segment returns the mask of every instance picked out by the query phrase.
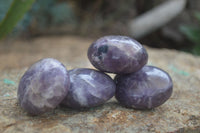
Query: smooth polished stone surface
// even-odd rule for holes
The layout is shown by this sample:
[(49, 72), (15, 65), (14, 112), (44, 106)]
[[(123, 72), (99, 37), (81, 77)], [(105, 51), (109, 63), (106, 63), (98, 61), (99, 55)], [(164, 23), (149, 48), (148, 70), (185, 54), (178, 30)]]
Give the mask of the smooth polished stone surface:
[(140, 69), (146, 64), (148, 59), (148, 55), (145, 49), (140, 43), (133, 39), (129, 37), (125, 36), (105, 36), (92, 43), (88, 50), (88, 57), (90, 61), (94, 66), (95, 67), (101, 71), (112, 73), (121, 74), (129, 73), (134, 72)]
[(77, 68), (79, 69), (74, 69), (69, 71), (71, 86), (68, 93), (66, 97), (63, 101), (62, 104), (67, 106), (67, 107), (79, 109), (93, 107), (100, 105), (104, 103), (114, 96), (116, 88), (116, 86), (113, 80), (106, 74), (102, 72), (96, 70), (84, 68)]
[(115, 96), (118, 101), (123, 105), (127, 107), (138, 109), (151, 109), (159, 106), (166, 102), (170, 97), (172, 93), (173, 87), (173, 85), (171, 77), (164, 71), (159, 68), (152, 66), (144, 66), (142, 69), (134, 73), (129, 74), (125, 75), (116, 75), (115, 80), (117, 88)]
[(20, 81), (17, 94), (18, 94), (18, 98), (20, 106), (26, 111), (31, 114), (36, 115), (38, 115), (46, 112), (55, 108), (64, 98), (67, 94), (70, 84), (69, 76), (68, 73), (63, 64), (61, 64), (58, 60), (50, 58), (46, 58), (39, 61), (34, 64), (25, 72)]

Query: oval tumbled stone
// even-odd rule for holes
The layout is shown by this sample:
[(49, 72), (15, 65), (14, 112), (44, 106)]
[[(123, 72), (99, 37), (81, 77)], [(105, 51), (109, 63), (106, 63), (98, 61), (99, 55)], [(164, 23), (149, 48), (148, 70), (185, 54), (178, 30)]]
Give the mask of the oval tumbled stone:
[(61, 104), (71, 108), (78, 109), (92, 107), (100, 105), (104, 103), (108, 100), (114, 96), (115, 92), (116, 86), (113, 80), (107, 75), (102, 72), (97, 71), (92, 69), (82, 68), (77, 68), (79, 69), (74, 69), (69, 71), (71, 84), (69, 91), (66, 97)]
[(147, 62), (148, 58), (148, 55), (145, 49), (140, 43), (133, 39), (129, 37), (125, 36), (106, 36), (99, 39), (90, 46), (88, 50), (88, 57), (90, 61), (93, 65), (95, 67), (101, 71), (119, 74), (123, 74), (130, 73), (137, 71), (143, 67)]
[(19, 103), (22, 108), (29, 113), (33, 115), (38, 115), (53, 109), (62, 101), (67, 94), (68, 90), (70, 86), (70, 82), (69, 75), (66, 69), (63, 64), (61, 64), (58, 60), (50, 58), (46, 58), (39, 61), (32, 65), (25, 73), (22, 77), (19, 84), (18, 91), (18, 97)]
[(115, 77), (116, 87), (116, 92), (115, 96), (118, 101), (123, 105), (127, 107), (131, 107), (137, 109), (151, 109), (157, 107), (161, 105), (169, 99), (172, 93), (172, 89), (173, 85), (172, 81), (169, 75), (164, 71), (156, 67), (150, 66), (144, 66), (142, 69), (137, 72), (125, 75), (118, 75)]

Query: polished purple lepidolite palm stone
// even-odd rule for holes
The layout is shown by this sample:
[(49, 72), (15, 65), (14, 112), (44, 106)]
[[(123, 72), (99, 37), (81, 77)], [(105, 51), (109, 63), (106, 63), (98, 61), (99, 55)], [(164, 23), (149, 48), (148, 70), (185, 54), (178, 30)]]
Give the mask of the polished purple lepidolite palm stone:
[(19, 85), (17, 95), (18, 93), (18, 98), (20, 106), (26, 111), (31, 114), (34, 115), (38, 115), (53, 109), (62, 101), (67, 94), (68, 90), (70, 86), (70, 82), (69, 75), (66, 69), (63, 64), (61, 64), (58, 60), (50, 58), (46, 58), (39, 61), (31, 66), (25, 73), (21, 79)]
[(129, 37), (125, 36), (106, 36), (99, 39), (90, 46), (88, 50), (88, 57), (90, 61), (93, 65), (95, 67), (101, 71), (112, 73), (121, 74), (131, 73), (137, 71), (143, 67), (147, 62), (148, 58), (148, 55), (145, 49), (140, 43), (133, 39)]
[(118, 75), (115, 77), (116, 87), (117, 85), (115, 97), (123, 106), (129, 107), (137, 109), (151, 109), (157, 107), (161, 105), (169, 99), (172, 93), (173, 84), (171, 79), (169, 75), (164, 71), (156, 67), (152, 66), (144, 66), (142, 69), (137, 72), (125, 75)]
[(107, 75), (102, 72), (97, 71), (92, 69), (82, 68), (78, 68), (69, 71), (71, 84), (69, 91), (66, 97), (61, 104), (71, 108), (78, 109), (87, 108), (96, 106), (100, 105), (104, 103), (108, 100), (114, 96), (115, 92), (116, 86), (113, 80)]

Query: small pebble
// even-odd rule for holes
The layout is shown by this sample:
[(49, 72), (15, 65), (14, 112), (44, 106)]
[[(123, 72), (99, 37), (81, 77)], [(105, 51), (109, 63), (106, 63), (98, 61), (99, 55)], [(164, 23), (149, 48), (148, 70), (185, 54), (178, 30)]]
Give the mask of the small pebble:
[(63, 101), (62, 104), (68, 107), (78, 109), (93, 107), (100, 105), (104, 103), (114, 96), (115, 92), (116, 86), (113, 80), (107, 75), (102, 72), (97, 71), (92, 69), (82, 68), (77, 68), (79, 69), (74, 69), (69, 71), (70, 78), (71, 84), (69, 91), (67, 95)]
[(18, 98), (20, 106), (26, 111), (31, 114), (34, 115), (38, 115), (44, 113), (53, 109), (62, 101), (67, 94), (68, 90), (70, 86), (70, 82), (69, 75), (66, 69), (63, 64), (61, 64), (58, 60), (50, 58), (46, 58), (39, 61), (31, 66), (25, 73), (21, 79), (19, 85), (17, 95), (18, 93)]
[(123, 105), (127, 107), (138, 109), (151, 109), (159, 106), (166, 102), (170, 97), (172, 93), (173, 84), (171, 78), (168, 74), (168, 73), (164, 71), (159, 68), (152, 66), (144, 66), (142, 69), (134, 73), (129, 74), (125, 75), (118, 75), (115, 77), (116, 87), (116, 92), (115, 96), (118, 101)]
[(120, 74), (125, 74), (135, 72), (142, 68), (147, 62), (148, 58), (148, 55), (145, 49), (140, 43), (133, 39), (129, 37), (125, 36), (106, 36), (99, 39), (90, 46), (88, 50), (88, 57), (90, 61), (93, 65), (95, 67), (101, 71), (106, 72)]

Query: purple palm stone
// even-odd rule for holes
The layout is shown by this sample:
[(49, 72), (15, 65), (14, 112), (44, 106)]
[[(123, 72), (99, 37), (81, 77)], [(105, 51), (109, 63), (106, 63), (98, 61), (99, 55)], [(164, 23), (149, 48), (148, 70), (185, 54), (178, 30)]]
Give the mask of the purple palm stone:
[(39, 61), (31, 66), (25, 73), (21, 79), (19, 84), (18, 91), (18, 97), (19, 103), (22, 108), (29, 113), (33, 115), (38, 115), (53, 109), (62, 101), (67, 94), (70, 84), (69, 74), (63, 64), (61, 64), (58, 60), (50, 58), (46, 58)]
[(107, 75), (101, 72), (95, 70), (84, 68), (77, 68), (79, 69), (74, 69), (69, 71), (71, 84), (69, 91), (67, 95), (61, 104), (68, 107), (78, 109), (92, 107), (100, 105), (104, 103), (108, 100), (114, 96), (115, 92), (116, 86), (113, 80)]
[(142, 69), (137, 72), (125, 75), (118, 75), (115, 77), (116, 87), (116, 91), (115, 96), (118, 101), (123, 105), (127, 107), (131, 107), (137, 109), (151, 109), (157, 107), (161, 105), (169, 99), (172, 93), (173, 84), (171, 79), (169, 75), (164, 71), (156, 67), (150, 66), (144, 66)]
[(133, 39), (129, 37), (125, 36), (106, 36), (99, 39), (90, 46), (88, 50), (88, 57), (90, 61), (94, 66), (95, 67), (101, 71), (119, 74), (123, 74), (130, 73), (137, 71), (143, 67), (147, 62), (148, 58), (148, 55), (145, 49), (140, 43)]

